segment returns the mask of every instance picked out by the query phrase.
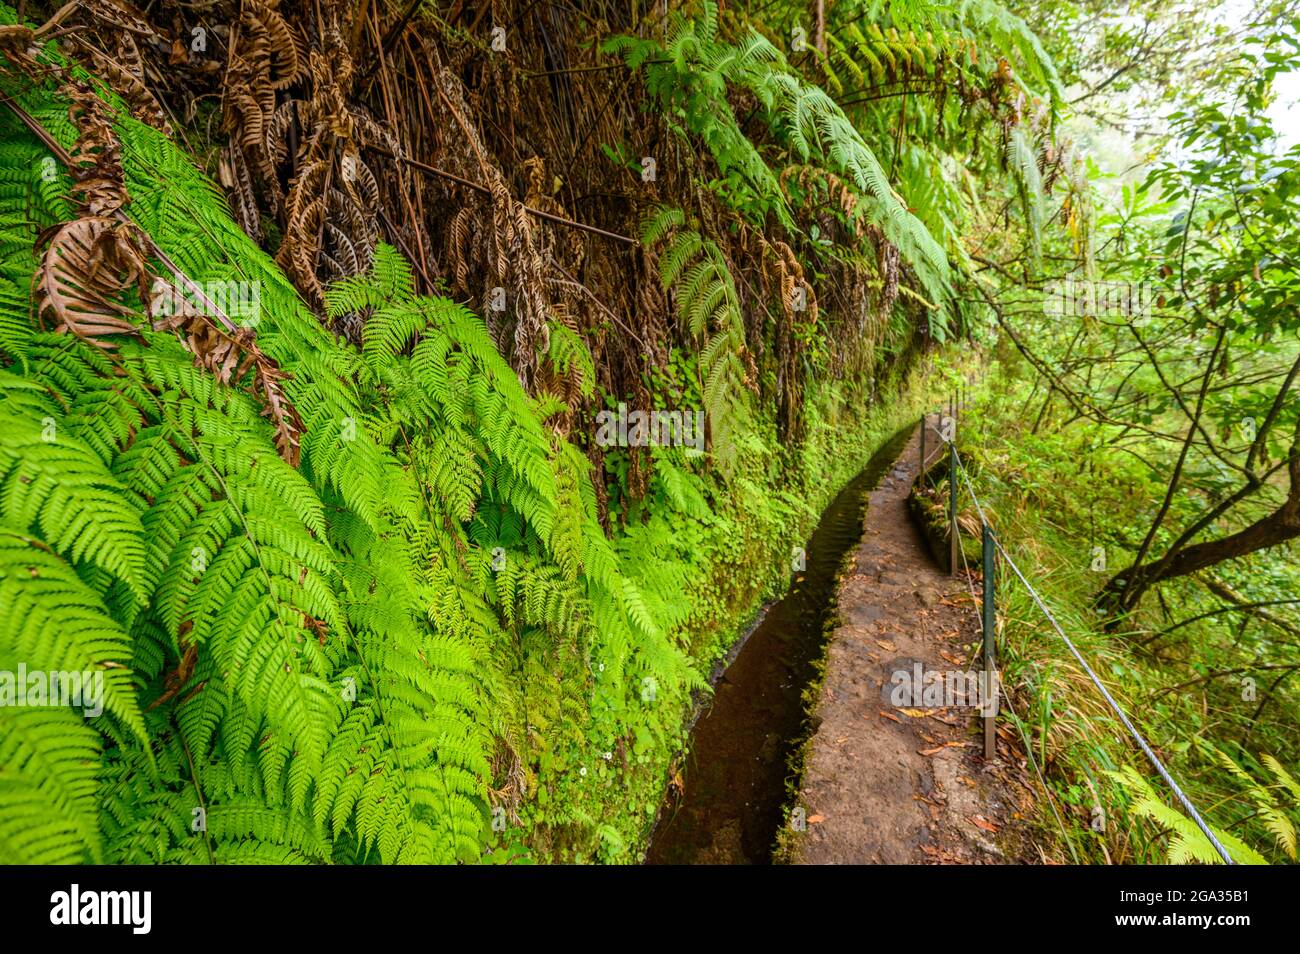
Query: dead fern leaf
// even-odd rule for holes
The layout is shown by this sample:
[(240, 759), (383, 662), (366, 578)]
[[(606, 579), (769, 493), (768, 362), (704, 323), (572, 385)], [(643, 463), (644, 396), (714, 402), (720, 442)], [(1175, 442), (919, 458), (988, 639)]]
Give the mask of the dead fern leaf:
[(70, 333), (108, 351), (115, 346), (106, 336), (117, 334), (134, 334), (137, 328), (128, 318), (137, 311), (120, 299), (133, 283), (145, 301), (149, 282), (146, 264), (126, 224), (104, 216), (89, 216), (64, 224), (52, 233), (37, 274), (36, 299), (38, 315), (53, 317), (55, 330)]
[(236, 386), (252, 371), (251, 392), (263, 402), (263, 415), (271, 420), (275, 431), (274, 442), (282, 458), (294, 467), (300, 460), (300, 437), (304, 429), (303, 422), (283, 389), (283, 383), (289, 376), (258, 348), (252, 328), (243, 327), (223, 328), (214, 317), (169, 282), (159, 278), (154, 284), (155, 302), (169, 302), (170, 307), (154, 309), (167, 312), (153, 322), (154, 329), (174, 332), (194, 358), (195, 365), (209, 372), (223, 385)]

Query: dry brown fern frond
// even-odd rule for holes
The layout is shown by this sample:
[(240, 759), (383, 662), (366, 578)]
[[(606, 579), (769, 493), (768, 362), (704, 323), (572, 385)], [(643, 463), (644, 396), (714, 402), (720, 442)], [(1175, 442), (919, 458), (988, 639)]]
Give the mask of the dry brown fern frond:
[(325, 198), (318, 194), (312, 195), (304, 188), (289, 193), (295, 202), (285, 227), (284, 239), (276, 259), (277, 264), (285, 271), (307, 300), (316, 307), (320, 307), (324, 300), (323, 287), (317, 275), (322, 237), (325, 224)]
[[(185, 347), (194, 357), (195, 365), (209, 372), (223, 385), (236, 386), (250, 374), (249, 389), (263, 403), (263, 415), (270, 419), (274, 428), (274, 442), (282, 458), (294, 467), (298, 465), (303, 422), (282, 387), (287, 375), (258, 348), (253, 330), (247, 327), (224, 327), (202, 296), (188, 295), (171, 283), (160, 278), (155, 281), (152, 310), (165, 313), (153, 322), (154, 330), (168, 330), (176, 333)], [(168, 303), (168, 307), (159, 307), (159, 301)]]
[(260, 215), (253, 185), (253, 180), (244, 152), (240, 150), (223, 149), (219, 160), (218, 180), (225, 189), (236, 222), (244, 232), (256, 241), (260, 241), (262, 237)]
[[(78, 40), (74, 45), (76, 55), (118, 95), (123, 99), (133, 117), (159, 130), (169, 137), (173, 136), (173, 130), (161, 105), (144, 83), (140, 74), (89, 44)], [(128, 35), (122, 38), (122, 48), (134, 51), (134, 44)], [(138, 51), (134, 53), (138, 71)]]
[(0, 73), (10, 74), (16, 71), (33, 76), (39, 68), (36, 61), (41, 51), (41, 47), (37, 32), (31, 28), (20, 24), (0, 25), (0, 67)]
[[(273, 0), (246, 0), (236, 40), (231, 43), (223, 89), (223, 127), (230, 136), (220, 167), (222, 182), (229, 192), (241, 226), (253, 237), (260, 238), (259, 189), (283, 233), (276, 259), (308, 302), (318, 311), (324, 309), (324, 284), (365, 271), (372, 262), (380, 234), (381, 191), (375, 175), (360, 153), (364, 143), (378, 143), (400, 155), (399, 143), (350, 102), (353, 68), (343, 25), (352, 12), (346, 3), (327, 3), (319, 9), (320, 16), (305, 20), (313, 42)], [(349, 321), (337, 329), (358, 341), (360, 327)]]
[(790, 199), (790, 179), (794, 180), (805, 194), (820, 199), (818, 187), (824, 190), (828, 201), (838, 209), (847, 223), (851, 224), (853, 237), (860, 239), (865, 235), (866, 219), (858, 213), (859, 197), (839, 176), (829, 170), (809, 164), (792, 164), (782, 170), (779, 181), (784, 194)]
[[(486, 263), (492, 281), (504, 292), (507, 308), (503, 311), (484, 309), (490, 331), (526, 389), (533, 391), (540, 356), (549, 348), (548, 320), (550, 309), (544, 276), (544, 256), (549, 250), (547, 232), (532, 221), (523, 203), (513, 198), (503, 173), (490, 161), (478, 129), (467, 117), (469, 110), (461, 81), (446, 69), (439, 72), (440, 99), (462, 132), (469, 153), (478, 164), (478, 173), (489, 192), (491, 228), (485, 244), (490, 250)], [(465, 262), (464, 246), (460, 246), (454, 260)]]
[(135, 333), (136, 327), (129, 319), (138, 310), (122, 300), (122, 295), (134, 285), (144, 301), (149, 284), (144, 258), (128, 224), (108, 216), (92, 215), (63, 224), (50, 234), (35, 280), (35, 298), (38, 316), (54, 318), (54, 330), (75, 335), (104, 350), (110, 350), (116, 345), (106, 336)]
[(151, 24), (143, 12), (119, 0), (78, 0), (72, 13), (78, 18), (78, 33), (68, 33), (68, 51), (124, 100), (133, 117), (171, 136), (172, 129), (162, 105), (146, 83), (146, 66), (140, 43), (151, 49), (168, 47), (170, 40)]
[(68, 197), (79, 211), (79, 217), (48, 232), (37, 243), (45, 249), (35, 279), (35, 300), (39, 318), (52, 318), (55, 330), (75, 335), (109, 351), (115, 346), (107, 336), (136, 331), (129, 317), (138, 310), (122, 298), (133, 285), (145, 302), (149, 283), (142, 241), (134, 225), (117, 214), (128, 199), (121, 162), (121, 144), (111, 124), (109, 109), (87, 84), (64, 78), (64, 91), (70, 100), (69, 116), (80, 134), (68, 155), (73, 184)]
[(67, 79), (63, 90), (69, 99), (69, 117), (78, 130), (78, 137), (70, 151), (70, 172), (74, 181), (68, 198), (88, 216), (110, 215), (122, 207), (128, 200), (121, 161), (121, 144), (112, 125), (112, 117), (108, 107), (87, 84)]
[(78, 0), (77, 6), (93, 20), (111, 27), (121, 36), (137, 36), (143, 38), (161, 38), (144, 13), (132, 5), (120, 0)]
[[(142, 310), (152, 316), (156, 309), (158, 280), (151, 276), (148, 261), (152, 255), (174, 269), (171, 259), (121, 211), (128, 199), (122, 162), (122, 145), (113, 126), (110, 109), (88, 84), (71, 78), (69, 69), (49, 69), (30, 63), (43, 79), (53, 74), (61, 83), (61, 92), (69, 101), (69, 116), (79, 133), (71, 150), (66, 150), (20, 106), (10, 101), (9, 107), (56, 156), (62, 158), (74, 182), (68, 194), (79, 217), (48, 231), (37, 243), (46, 246), (33, 283), (38, 316), (53, 318), (55, 329), (78, 337), (103, 350), (114, 350), (112, 335), (138, 333), (137, 325), (129, 319)], [(188, 277), (176, 276), (204, 307), (184, 308), (155, 322), (155, 328), (175, 331), (200, 366), (213, 372), (221, 383), (233, 385), (251, 371), (250, 389), (261, 401), (275, 428), (275, 445), (285, 460), (296, 466), (303, 424), (281, 385), (286, 375), (257, 346), (252, 328), (235, 326)], [(13, 46), (31, 42), (36, 33), (12, 33), (6, 38)], [(162, 281), (174, 301), (180, 297), (174, 286)], [(139, 298), (138, 306), (126, 296), (133, 286)], [(21, 68), (23, 56), (8, 61)]]
[(260, 47), (259, 53), (267, 65), (268, 81), (273, 89), (280, 90), (285, 89), (301, 78), (307, 68), (308, 58), (304, 55), (305, 43), (298, 31), (293, 29), (278, 10), (278, 0), (246, 0), (242, 5), (241, 25), (250, 33), (255, 36)]
[(470, 291), (469, 272), (474, 259), (473, 222), (474, 215), (469, 206), (463, 206), (455, 214), (447, 231), (447, 254), (456, 287), (465, 292)]

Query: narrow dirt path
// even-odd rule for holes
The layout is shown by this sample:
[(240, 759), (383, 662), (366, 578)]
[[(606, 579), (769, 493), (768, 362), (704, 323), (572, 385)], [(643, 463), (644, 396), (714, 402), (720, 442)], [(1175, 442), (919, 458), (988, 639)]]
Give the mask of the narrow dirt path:
[(798, 805), (806, 810), (806, 834), (798, 839), (792, 856), (797, 863), (1017, 863), (1026, 852), (1023, 821), (1031, 795), (1009, 745), (1011, 729), (1003, 725), (998, 760), (986, 767), (976, 729), (979, 711), (968, 707), (894, 705), (895, 673), (923, 671), (964, 672), (978, 668), (978, 618), (965, 577), (950, 577), (936, 565), (906, 509), (907, 494), (918, 469), (918, 433), (914, 433), (895, 465), (869, 497), (864, 534), (840, 582), (837, 625), (828, 647), (825, 677), (814, 712), (815, 733), (809, 744)]

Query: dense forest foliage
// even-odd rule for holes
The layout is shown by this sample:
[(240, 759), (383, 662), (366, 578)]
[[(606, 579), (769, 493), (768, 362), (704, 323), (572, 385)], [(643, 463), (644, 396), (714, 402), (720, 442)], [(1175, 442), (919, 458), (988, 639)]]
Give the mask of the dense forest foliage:
[[(973, 394), (958, 436), (994, 522), (1241, 861), (1294, 860), (1300, 660), (1300, 325), (1295, 257), (1300, 151), (1278, 137), (1275, 85), (1300, 67), (1296, 4), (1277, 0), (1234, 12), (1185, 5), (912, 0), (542, 2), (437, 0), (159, 0), (0, 6), (0, 671), (95, 674), (99, 706), (0, 704), (0, 861), (143, 863), (635, 862), (641, 857), (710, 671), (765, 602), (790, 585), (792, 558), (826, 504), (884, 441), (960, 380)], [(1055, 861), (1218, 860), (1029, 610), (1007, 610), (1004, 685), (1052, 793), (1036, 821)]]

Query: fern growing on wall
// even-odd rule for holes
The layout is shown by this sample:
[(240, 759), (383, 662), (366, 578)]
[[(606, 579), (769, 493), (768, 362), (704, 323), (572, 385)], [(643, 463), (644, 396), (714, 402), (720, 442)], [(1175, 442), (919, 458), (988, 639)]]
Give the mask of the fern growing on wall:
[(685, 216), (679, 209), (663, 208), (643, 222), (641, 239), (648, 247), (667, 241), (659, 259), (659, 274), (665, 289), (674, 289), (678, 316), (688, 333), (700, 344), (701, 391), (712, 436), (714, 453), (728, 468), (734, 463), (736, 434), (746, 420), (745, 370), (740, 355), (744, 347), (744, 333), (738, 293), (725, 260), (717, 244), (685, 225)]
[(664, 43), (633, 37), (616, 37), (604, 49), (623, 55), (630, 68), (644, 70), (647, 90), (670, 112), (680, 110), (691, 133), (698, 135), (709, 149), (724, 176), (733, 205), (760, 225), (769, 213), (788, 228), (793, 227), (779, 181), (753, 143), (744, 136), (726, 98), (729, 87), (749, 90), (763, 107), (772, 132), (797, 161), (817, 160), (852, 183), (863, 203), (867, 220), (876, 225), (911, 265), (932, 302), (944, 302), (949, 292), (949, 269), (946, 254), (923, 224), (900, 202), (876, 156), (838, 104), (822, 89), (807, 83), (788, 66), (782, 53), (766, 38), (752, 30), (739, 44), (728, 44), (717, 35), (714, 9), (706, 5), (703, 18), (691, 21), (674, 13)]
[[(283, 460), (259, 396), (196, 365), (195, 341), (145, 318), (143, 301), (135, 300), (131, 333), (106, 350), (74, 336), (43, 330), (26, 305), (38, 231), (69, 216), (66, 177), (45, 178), (49, 151), (6, 109), (0, 197), (0, 349), (0, 667), (103, 672), (104, 712), (90, 719), (68, 708), (1, 708), (0, 849), (4, 861), (443, 862), (478, 858), (495, 807), (511, 812), (539, 785), (540, 754), (608, 748), (625, 729), (610, 713), (624, 711), (641, 680), (652, 677), (669, 699), (701, 682), (598, 524), (586, 458), (542, 425), (545, 407), (525, 393), (478, 317), (449, 300), (414, 296), (409, 267), (392, 249), (381, 246), (371, 270), (329, 290), (330, 311), (367, 313), (363, 345), (356, 350), (325, 333), (269, 259), (233, 224), (217, 191), (162, 134), (118, 113), (129, 216), (194, 282), (251, 282), (260, 290), (255, 342), (283, 374), (285, 393), (302, 418), (300, 467)], [(66, 149), (79, 133), (57, 91), (5, 77), (6, 94)], [(537, 717), (533, 705), (561, 699), (569, 730)], [(580, 342), (569, 341), (562, 361), (581, 364)]]
[[(475, 861), (500, 841), (519, 838), (556, 858), (626, 859), (657, 800), (703, 668), (724, 653), (738, 619), (788, 582), (785, 556), (868, 447), (855, 433), (869, 393), (846, 380), (823, 384), (805, 346), (818, 332), (817, 318), (787, 320), (773, 361), (742, 311), (758, 305), (733, 245), (757, 246), (763, 295), (822, 278), (800, 255), (882, 276), (882, 322), (902, 317), (899, 341), (915, 338), (914, 312), (892, 314), (901, 273), (908, 302), (929, 306), (940, 334), (962, 225), (956, 176), (918, 149), (883, 150), (888, 143), (748, 24), (723, 36), (714, 3), (700, 20), (674, 19), (664, 41), (614, 40), (680, 136), (705, 146), (720, 175), (702, 187), (724, 201), (655, 210), (642, 233), (679, 323), (669, 392), (706, 409), (716, 472), (675, 447), (646, 449), (653, 473), (633, 494), (616, 450), (595, 480), (575, 399), (611, 399), (607, 366), (592, 359), (599, 333), (556, 307), (528, 390), (498, 351), (483, 319), (455, 300), (416, 293), (412, 265), (389, 245), (366, 245), (365, 270), (310, 295), (324, 313), (313, 314), (285, 275), (232, 218), (222, 194), (164, 132), (132, 118), (130, 106), (53, 49), (6, 45), (0, 70), (0, 318), (0, 672), (27, 668), (102, 673), (106, 689), (102, 714), (61, 707), (0, 707), (0, 861), (363, 863)], [(219, 306), (169, 316), (131, 280), (98, 290), (50, 250), (49, 234), (82, 235), (86, 170), (77, 166), (92, 131), (122, 216), (83, 231), (122, 239), (116, 251), (139, 253), (138, 276), (183, 289), (242, 285), (257, 289), (255, 318), (227, 328)], [(969, 40), (955, 22), (923, 18), (930, 5), (910, 2), (853, 41), (879, 61), (854, 82), (929, 71)], [(807, 416), (797, 444), (754, 393), (784, 375), (781, 400)], [(77, 328), (47, 303), (55, 285), (112, 320)], [(840, 211), (844, 248), (812, 233), (824, 190)], [(786, 190), (790, 169), (810, 169), (817, 188)], [(906, 399), (889, 409), (891, 428), (912, 410)], [(897, 382), (883, 374), (867, 384), (872, 395)]]

